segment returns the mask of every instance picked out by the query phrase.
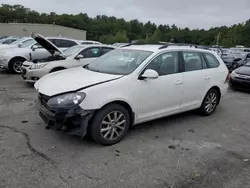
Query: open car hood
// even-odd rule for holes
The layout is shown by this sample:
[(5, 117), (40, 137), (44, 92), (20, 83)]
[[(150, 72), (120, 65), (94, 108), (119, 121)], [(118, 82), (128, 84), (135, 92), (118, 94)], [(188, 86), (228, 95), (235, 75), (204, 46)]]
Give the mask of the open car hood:
[(31, 35), (32, 38), (50, 53), (53, 55), (57, 54), (56, 53), (63, 55), (65, 54), (57, 47), (51, 42), (45, 38), (41, 35), (37, 33), (33, 32)]

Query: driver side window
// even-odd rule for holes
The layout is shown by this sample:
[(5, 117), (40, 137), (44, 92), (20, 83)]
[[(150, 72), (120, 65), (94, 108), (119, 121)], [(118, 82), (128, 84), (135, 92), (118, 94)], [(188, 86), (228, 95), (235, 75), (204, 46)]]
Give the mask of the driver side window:
[(178, 73), (179, 71), (179, 65), (178, 56), (178, 52), (168, 52), (161, 54), (154, 58), (148, 65), (145, 69), (145, 70), (150, 69), (152, 69), (158, 72), (159, 76), (161, 76)]
[(100, 56), (100, 48), (96, 47), (92, 47), (94, 48), (90, 48), (86, 49), (79, 53), (79, 55), (83, 55), (84, 58), (95, 58)]

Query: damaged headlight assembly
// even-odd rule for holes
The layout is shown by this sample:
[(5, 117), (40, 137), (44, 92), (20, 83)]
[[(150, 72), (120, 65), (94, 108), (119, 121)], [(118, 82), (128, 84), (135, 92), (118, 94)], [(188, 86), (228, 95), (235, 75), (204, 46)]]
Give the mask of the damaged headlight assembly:
[(58, 108), (69, 109), (78, 107), (79, 104), (85, 99), (86, 95), (86, 94), (82, 92), (78, 92), (76, 93), (71, 93), (59, 95), (51, 98), (47, 103), (47, 105), (51, 108)]

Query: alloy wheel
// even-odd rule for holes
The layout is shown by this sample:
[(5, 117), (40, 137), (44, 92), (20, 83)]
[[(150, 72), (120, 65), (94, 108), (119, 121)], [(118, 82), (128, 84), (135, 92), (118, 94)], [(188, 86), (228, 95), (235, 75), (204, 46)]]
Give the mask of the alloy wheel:
[(13, 70), (17, 73), (21, 73), (22, 70), (21, 65), (22, 67), (22, 62), (20, 61), (16, 61), (13, 65)]
[(106, 140), (111, 140), (109, 141), (115, 140), (121, 136), (125, 130), (126, 126), (126, 120), (125, 116), (122, 112), (118, 111), (112, 111), (103, 118), (101, 125), (101, 129), (100, 129), (102, 137)]
[(210, 92), (205, 101), (205, 109), (207, 113), (210, 113), (214, 111), (216, 107), (217, 103), (217, 97), (216, 93), (212, 92)]

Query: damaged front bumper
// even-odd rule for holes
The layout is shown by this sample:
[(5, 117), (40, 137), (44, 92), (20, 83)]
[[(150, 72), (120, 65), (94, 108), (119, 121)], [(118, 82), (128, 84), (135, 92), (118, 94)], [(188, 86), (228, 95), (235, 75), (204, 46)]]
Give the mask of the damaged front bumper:
[(40, 117), (42, 118), (46, 125), (46, 128), (51, 129), (49, 128), (65, 132), (68, 134), (82, 137), (82, 138), (86, 135), (89, 122), (92, 117), (94, 113), (94, 110), (84, 110), (79, 107), (74, 109), (53, 109), (49, 108), (46, 104), (42, 104), (42, 103), (38, 98), (37, 103)]

